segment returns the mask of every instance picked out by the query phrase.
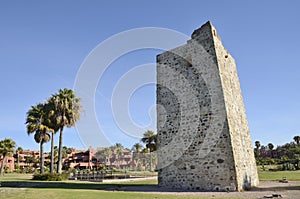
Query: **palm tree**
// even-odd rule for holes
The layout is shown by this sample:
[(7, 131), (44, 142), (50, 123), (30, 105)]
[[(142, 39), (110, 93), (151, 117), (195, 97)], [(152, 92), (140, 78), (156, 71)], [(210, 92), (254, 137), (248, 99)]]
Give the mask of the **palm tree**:
[(294, 138), (293, 138), (297, 145), (299, 145), (300, 141), (300, 136), (294, 136)]
[(54, 172), (54, 136), (57, 131), (53, 131), (52, 133), (51, 131), (51, 148), (50, 163), (50, 173), (53, 174)]
[(59, 131), (59, 128), (56, 123), (55, 112), (55, 107), (54, 102), (50, 101), (52, 100), (50, 98), (47, 103), (45, 105), (45, 110), (47, 114), (47, 118), (46, 122), (48, 126), (52, 129), (54, 130), (52, 131), (51, 132), (51, 146), (50, 163), (50, 173), (53, 174), (54, 172), (54, 162), (56, 162), (54, 159), (55, 155), (54, 142), (54, 138), (55, 134)]
[(58, 148), (59, 147), (55, 146), (53, 148), (53, 158), (51, 153), (50, 156), (51, 162), (53, 159), (53, 163), (54, 163), (58, 161)]
[(7, 156), (14, 152), (14, 148), (16, 147), (16, 143), (11, 139), (5, 139), (0, 141), (0, 158), (2, 155), (2, 159), (0, 171), (0, 175), (3, 175), (3, 171), (5, 164), (5, 160)]
[(268, 143), (268, 147), (270, 151), (271, 158), (273, 158), (273, 153), (274, 145), (272, 143)]
[(35, 141), (38, 143), (40, 143), (40, 173), (44, 173), (44, 143), (49, 142), (50, 140), (50, 134), (49, 134), (45, 132), (36, 132), (34, 136)]
[(18, 167), (20, 164), (20, 159), (19, 154), (23, 152), (23, 148), (22, 147), (18, 147), (16, 150), (17, 156), (17, 161)]
[(271, 151), (272, 150), (274, 149), (274, 145), (272, 143), (268, 143), (268, 147)]
[(260, 145), (261, 147), (260, 141), (255, 141), (255, 147), (256, 145), (255, 152), (255, 156), (258, 157), (259, 155), (259, 151)]
[(140, 153), (143, 148), (143, 146), (139, 143), (135, 143), (132, 148), (132, 151), (136, 153)]
[(139, 154), (143, 149), (143, 146), (139, 143), (135, 143), (132, 148), (133, 153), (134, 155), (134, 159), (135, 159), (137, 160), (136, 167), (137, 168), (139, 164), (140, 159)]
[(151, 152), (156, 151), (157, 135), (152, 131), (149, 130), (147, 131), (143, 134), (143, 139), (142, 137), (141, 141), (146, 144), (146, 149), (147, 147), (150, 151)]
[(55, 124), (55, 125), (59, 130), (60, 133), (59, 138), (59, 144), (58, 159), (57, 172), (60, 173), (62, 172), (62, 153), (63, 133), (64, 127), (68, 127), (69, 128), (73, 126), (75, 126), (76, 122), (80, 119), (80, 112), (81, 108), (80, 103), (80, 98), (76, 97), (74, 91), (69, 89), (64, 88), (66, 89), (60, 89), (58, 93), (53, 95), (52, 96), (48, 101), (54, 105), (54, 118), (56, 119)]
[(140, 140), (147, 145), (146, 146), (146, 147), (150, 153), (150, 171), (152, 171), (152, 152), (156, 151), (157, 141), (157, 135), (152, 131), (149, 130), (145, 132), (142, 139)]
[(255, 145), (258, 150), (260, 146), (261, 146), (260, 141), (255, 141)]
[(104, 159), (104, 164), (105, 168), (104, 169), (106, 170), (107, 163), (110, 158), (112, 154), (112, 152), (111, 147), (104, 147), (106, 148), (102, 149), (101, 148), (97, 150), (96, 154), (97, 160), (102, 159)]
[(108, 160), (109, 160), (112, 154), (112, 151), (110, 147), (105, 147), (103, 151), (103, 153), (105, 160), (105, 169), (106, 171), (107, 161)]
[(43, 154), (44, 144), (50, 140), (50, 136), (48, 132), (53, 132), (54, 130), (45, 125), (45, 121), (47, 117), (47, 114), (45, 110), (45, 104), (40, 103), (35, 106), (32, 106), (30, 110), (27, 113), (26, 123), (24, 124), (27, 124), (27, 131), (28, 135), (35, 133), (34, 138), (36, 142), (40, 144), (40, 173), (44, 173), (44, 158)]
[(121, 143), (116, 143), (115, 146), (117, 156), (118, 164), (119, 170), (120, 168), (121, 156), (123, 152), (123, 147)]

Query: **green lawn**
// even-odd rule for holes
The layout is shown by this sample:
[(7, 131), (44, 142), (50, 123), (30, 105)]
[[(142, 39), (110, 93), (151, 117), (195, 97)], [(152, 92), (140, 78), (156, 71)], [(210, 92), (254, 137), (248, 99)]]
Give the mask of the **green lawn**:
[(275, 181), (282, 180), (283, 177), (285, 177), (288, 179), (286, 180), (296, 181), (300, 181), (300, 170), (296, 171), (264, 171), (260, 171), (258, 172), (259, 176), (259, 179), (263, 181), (266, 180), (271, 181)]
[(54, 182), (34, 181), (30, 180), (32, 177), (32, 175), (19, 174), (7, 174), (3, 177), (0, 177), (0, 181), (1, 185), (0, 190), (0, 198), (11, 199), (72, 199), (76, 198), (93, 199), (107, 199), (105, 198), (113, 199), (117, 198), (128, 199), (126, 198), (135, 199), (161, 199), (175, 199), (179, 198), (196, 199), (207, 199), (211, 198), (218, 199), (222, 199), (217, 197), (203, 197), (187, 195), (164, 194), (140, 193), (117, 191), (120, 187), (153, 185), (157, 184), (157, 180), (149, 180), (134, 182), (110, 183), (93, 182), (73, 181)]
[[(0, 178), (0, 198), (11, 199), (51, 199), (71, 199), (76, 198), (93, 199), (112, 198), (110, 199), (119, 198), (131, 198), (160, 199), (158, 198), (167, 199), (180, 198), (195, 199), (193, 198), (207, 199), (212, 197), (204, 197), (184, 195), (161, 194), (143, 193), (138, 193), (117, 191), (120, 187), (153, 185), (157, 184), (157, 180), (149, 180), (134, 182), (105, 183), (97, 182), (69, 181), (56, 182), (34, 181), (30, 180), (33, 175), (23, 174), (7, 174)], [(280, 180), (283, 176), (287, 177), (287, 180), (300, 180), (300, 171), (279, 171), (275, 172), (265, 171), (259, 171), (259, 176), (260, 180)], [(213, 197), (214, 199), (218, 199), (217, 197)]]
[(13, 173), (11, 174), (5, 174), (4, 176), (0, 176), (0, 182), (3, 181), (28, 181), (32, 179), (33, 175), (31, 174), (19, 174)]
[(222, 199), (217, 197), (203, 197), (189, 196), (187, 195), (183, 196), (163, 194), (156, 194), (124, 192), (101, 191), (97, 190), (79, 190), (57, 189), (32, 189), (34, 188), (19, 189), (15, 190), (2, 188), (0, 191), (0, 198), (11, 199), (49, 199), (47, 198), (56, 199), (72, 199), (76, 198), (93, 199), (133, 199), (175, 199), (179, 198), (194, 199), (207, 199), (211, 198), (218, 199)]

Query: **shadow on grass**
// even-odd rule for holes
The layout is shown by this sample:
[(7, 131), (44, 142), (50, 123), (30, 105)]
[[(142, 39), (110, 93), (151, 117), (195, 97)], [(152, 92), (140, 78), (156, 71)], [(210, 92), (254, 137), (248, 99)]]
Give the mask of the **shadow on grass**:
[[(1, 187), (22, 188), (52, 188), (71, 189), (75, 189), (100, 190), (104, 190), (110, 188), (115, 188), (135, 186), (147, 186), (150, 184), (136, 183), (102, 183), (84, 183), (78, 182), (74, 183), (70, 182), (54, 182), (34, 181), (28, 181), (24, 182), (20, 181), (2, 181), (1, 183), (0, 181)], [(152, 185), (155, 186), (157, 185)]]
[[(71, 189), (99, 190), (112, 191), (117, 191), (140, 192), (202, 192), (198, 191), (171, 189), (162, 188), (155, 184), (143, 183), (99, 183), (69, 182), (55, 182), (33, 181), (28, 181), (24, 182), (16, 181), (0, 181), (1, 187), (20, 188), (36, 188)], [(280, 186), (260, 187), (254, 188), (250, 190), (251, 192), (276, 191), (300, 190), (300, 185), (290, 184), (285, 185), (287, 186)]]

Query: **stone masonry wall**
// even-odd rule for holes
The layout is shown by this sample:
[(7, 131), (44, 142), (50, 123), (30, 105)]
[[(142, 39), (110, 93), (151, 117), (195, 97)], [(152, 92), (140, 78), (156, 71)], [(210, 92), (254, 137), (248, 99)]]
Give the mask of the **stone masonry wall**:
[(258, 179), (252, 146), (244, 107), (234, 60), (222, 45), (221, 40), (209, 21), (192, 34), (192, 39), (188, 41), (186, 45), (168, 51), (157, 56), (157, 105), (158, 151), (158, 174), (159, 186), (170, 188), (190, 190), (201, 190), (230, 191), (247, 189), (258, 184)]

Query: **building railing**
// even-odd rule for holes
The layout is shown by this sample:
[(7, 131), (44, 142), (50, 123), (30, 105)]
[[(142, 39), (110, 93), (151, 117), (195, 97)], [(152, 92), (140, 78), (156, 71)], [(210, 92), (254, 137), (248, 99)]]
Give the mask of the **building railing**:
[(130, 175), (126, 174), (126, 170), (125, 172), (122, 172), (118, 171), (118, 172), (110, 170), (106, 170), (108, 171), (95, 171), (87, 172), (89, 171), (83, 172), (85, 171), (70, 173), (69, 178), (69, 180), (73, 180), (92, 181), (97, 181), (101, 182), (105, 179), (123, 179), (130, 178)]

